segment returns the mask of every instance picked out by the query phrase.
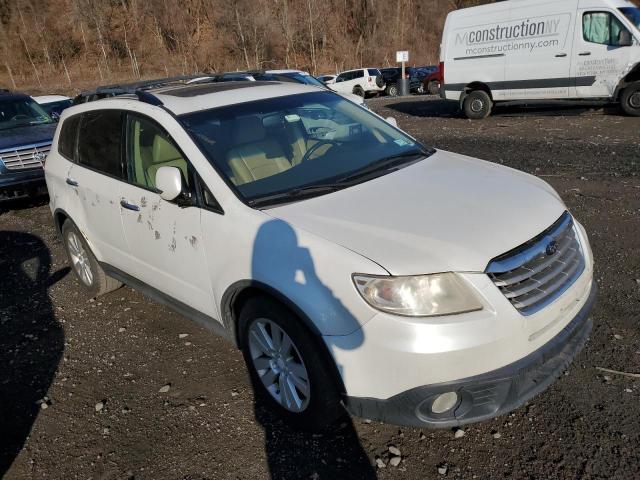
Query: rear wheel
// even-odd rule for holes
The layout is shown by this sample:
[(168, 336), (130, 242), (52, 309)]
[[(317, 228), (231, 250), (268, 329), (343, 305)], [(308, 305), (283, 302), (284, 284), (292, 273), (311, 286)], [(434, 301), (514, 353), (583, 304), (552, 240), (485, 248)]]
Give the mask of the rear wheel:
[(62, 234), (66, 251), (73, 270), (81, 284), (86, 288), (91, 298), (97, 297), (117, 289), (122, 285), (122, 283), (106, 275), (106, 274), (91, 251), (86, 241), (75, 225), (70, 220), (66, 220), (63, 225), (62, 230)]
[(429, 82), (428, 86), (428, 90), (431, 95), (438, 95), (440, 86), (438, 81), (433, 80)]
[(468, 94), (463, 101), (463, 110), (468, 119), (483, 119), (489, 116), (493, 107), (493, 103), (489, 95), (485, 92), (481, 90), (476, 90)]
[(261, 391), (255, 395), (263, 395), (287, 422), (297, 427), (318, 430), (330, 425), (345, 412), (340, 403), (340, 396), (331, 373), (333, 369), (324, 360), (317, 341), (303, 325), (298, 317), (279, 303), (267, 297), (255, 297), (247, 301), (240, 314), (239, 324), (243, 354), (255, 387)]
[(359, 86), (355, 86), (353, 89), (353, 93), (359, 96), (364, 98), (365, 94), (364, 90)]
[(634, 116), (640, 116), (640, 81), (632, 83), (625, 88), (621, 96), (621, 106), (624, 112), (629, 115)]

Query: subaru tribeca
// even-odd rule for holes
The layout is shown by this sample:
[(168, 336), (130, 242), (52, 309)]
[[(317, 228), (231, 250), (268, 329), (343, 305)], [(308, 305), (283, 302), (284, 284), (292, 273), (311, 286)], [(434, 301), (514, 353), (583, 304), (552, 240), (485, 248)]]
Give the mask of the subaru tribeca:
[(334, 93), (299, 84), (270, 82), (231, 82), (193, 85), (168, 85), (72, 107), (63, 112), (45, 170), (51, 209), (76, 275), (92, 296), (104, 294), (125, 283), (223, 335), (241, 349), (255, 383), (290, 422), (317, 429), (333, 421), (344, 412), (397, 424), (443, 428), (490, 418), (515, 408), (553, 383), (582, 348), (592, 327), (589, 313), (594, 300), (593, 261), (586, 233), (550, 186), (534, 176), (491, 163), (425, 146), (387, 121)]

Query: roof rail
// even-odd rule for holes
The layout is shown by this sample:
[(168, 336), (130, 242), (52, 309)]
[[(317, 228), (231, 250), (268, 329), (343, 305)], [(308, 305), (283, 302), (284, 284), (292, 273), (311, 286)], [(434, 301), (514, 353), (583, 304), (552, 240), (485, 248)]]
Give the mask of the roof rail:
[(139, 100), (154, 105), (162, 105), (162, 102), (154, 95), (146, 91), (150, 89), (169, 85), (174, 83), (183, 82), (202, 76), (203, 75), (195, 75), (168, 77), (128, 83), (99, 86), (92, 90), (81, 92), (74, 100), (74, 104), (84, 103), (100, 99), (123, 95), (136, 95)]

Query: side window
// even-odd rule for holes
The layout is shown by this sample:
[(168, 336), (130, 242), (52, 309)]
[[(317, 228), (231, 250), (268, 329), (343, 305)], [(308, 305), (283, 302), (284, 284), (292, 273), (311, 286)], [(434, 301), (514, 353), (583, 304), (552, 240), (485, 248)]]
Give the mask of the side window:
[(355, 78), (360, 78), (364, 77), (364, 72), (363, 70), (359, 70), (355, 72)]
[(355, 77), (355, 75), (353, 71), (349, 71), (351, 72), (347, 72), (343, 75), (345, 75), (345, 80), (348, 81), (353, 80)]
[(58, 142), (58, 151), (62, 156), (75, 163), (75, 153), (77, 133), (81, 117), (79, 114), (71, 117), (65, 120), (61, 127)]
[(614, 15), (609, 12), (588, 12), (583, 15), (583, 39), (588, 42), (611, 46), (621, 46), (624, 42), (624, 37), (628, 38), (630, 34), (626, 28)]
[(78, 144), (78, 163), (103, 173), (119, 178), (123, 178), (122, 157), (122, 112), (118, 110), (97, 110), (84, 113), (80, 122)]
[(197, 182), (199, 186), (202, 197), (202, 202), (204, 207), (215, 212), (222, 214), (224, 213), (224, 211), (202, 179), (197, 175)]
[(188, 184), (190, 179), (188, 169), (188, 163), (170, 136), (156, 123), (142, 116), (129, 115), (127, 125), (127, 136), (128, 140), (127, 153), (128, 178), (131, 183), (151, 190), (155, 189), (155, 176), (159, 168), (163, 166), (170, 166), (179, 168), (183, 175), (183, 180)]

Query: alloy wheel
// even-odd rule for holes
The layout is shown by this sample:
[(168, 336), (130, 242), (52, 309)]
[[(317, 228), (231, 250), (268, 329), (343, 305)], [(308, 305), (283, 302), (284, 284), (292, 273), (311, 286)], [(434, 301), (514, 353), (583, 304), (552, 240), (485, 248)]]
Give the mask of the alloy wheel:
[(75, 232), (70, 232), (67, 237), (67, 242), (69, 254), (72, 262), (73, 267), (80, 278), (85, 285), (91, 286), (93, 282), (93, 274), (88, 254), (81, 241)]
[(271, 396), (284, 408), (295, 413), (300, 413), (306, 409), (310, 400), (310, 386), (309, 375), (298, 349), (285, 331), (273, 321), (264, 318), (260, 318), (252, 322), (248, 329), (249, 349), (253, 365), (261, 381)]

